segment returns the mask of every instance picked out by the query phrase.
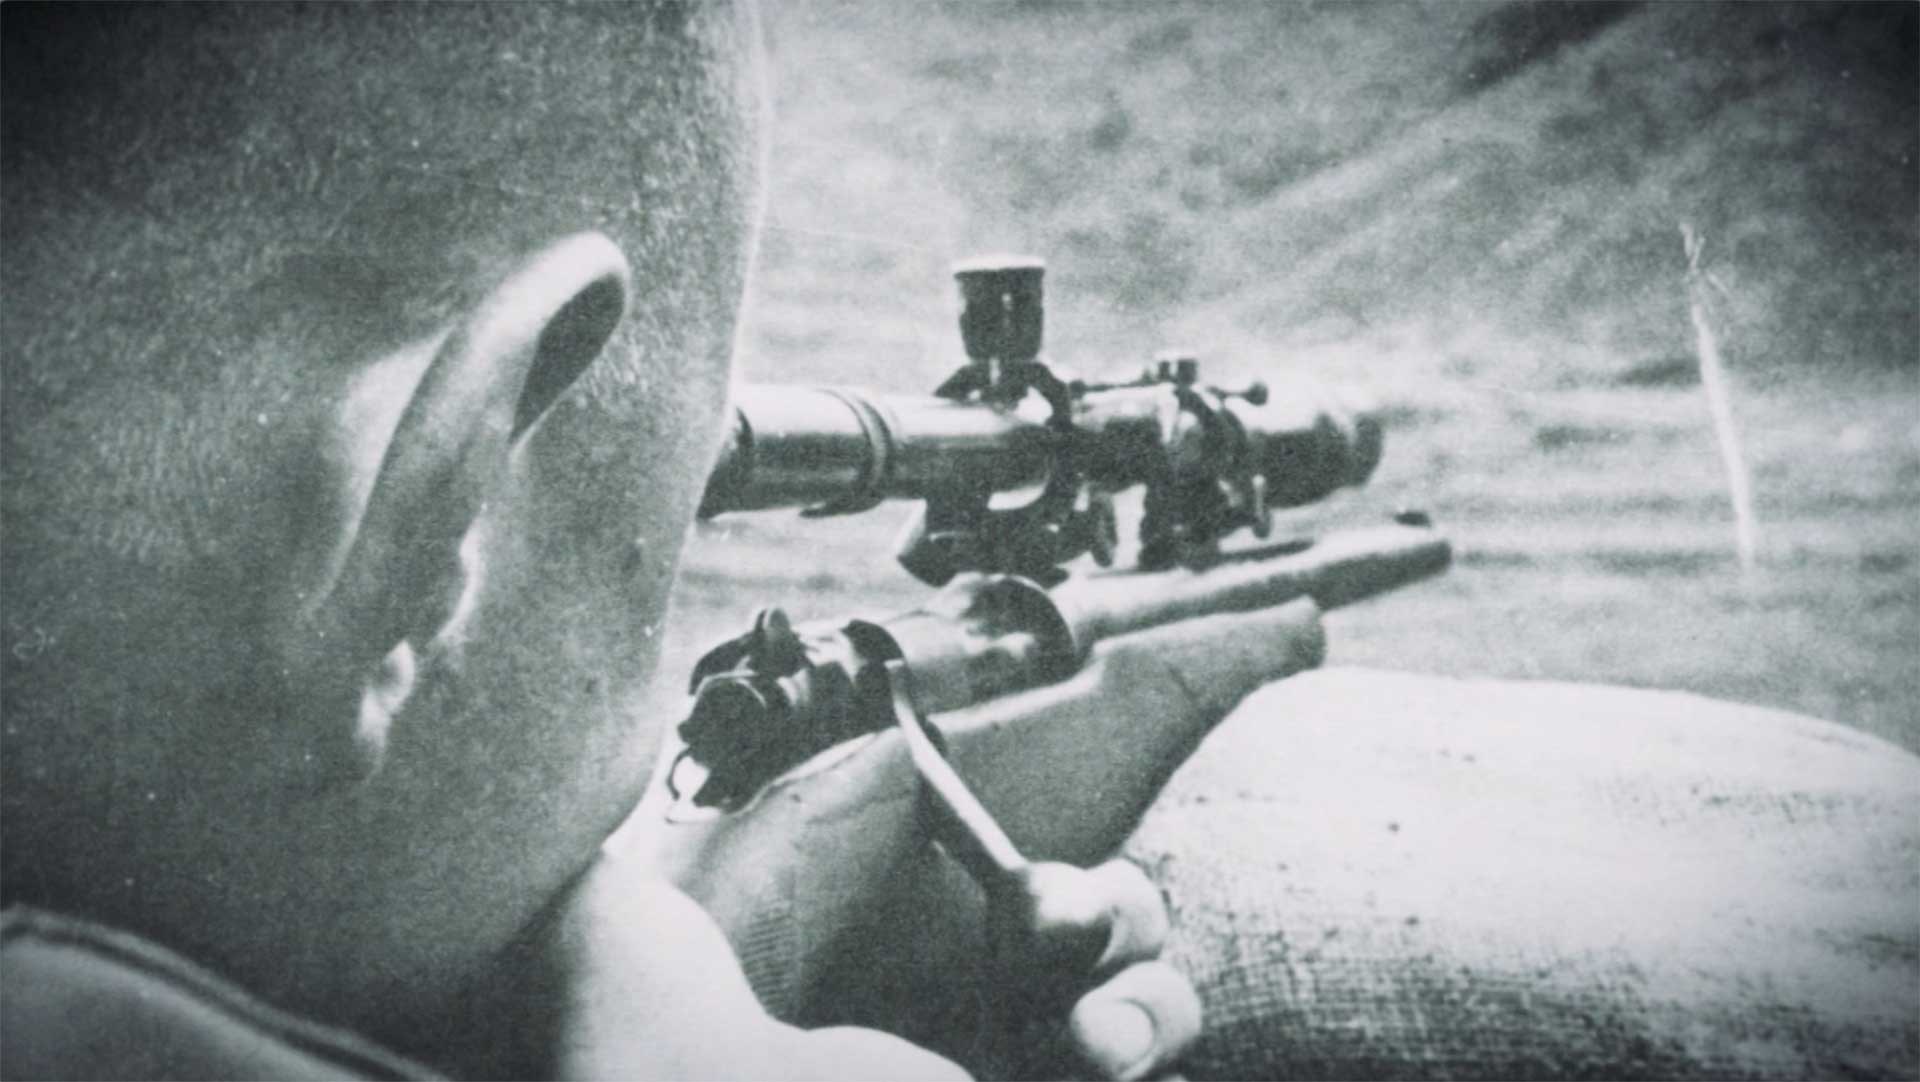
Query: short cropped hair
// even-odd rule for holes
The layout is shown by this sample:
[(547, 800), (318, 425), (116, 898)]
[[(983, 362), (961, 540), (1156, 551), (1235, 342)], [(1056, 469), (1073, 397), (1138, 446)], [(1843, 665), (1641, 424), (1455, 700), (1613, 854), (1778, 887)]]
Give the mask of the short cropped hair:
[[(590, 227), (607, 232), (638, 265), (655, 258), (681, 265), (677, 280), (649, 282), (648, 308), (684, 312), (703, 303), (713, 279), (739, 279), (733, 261), (750, 198), (752, 139), (738, 129), (737, 65), (715, 63), (744, 48), (731, 25), (678, 4), (277, 5), (10, 5), (4, 10), (0, 214), (5, 321), (5, 509), (13, 548), (47, 531), (50, 544), (98, 546), (157, 565), (223, 556), (235, 535), (221, 517), (258, 497), (231, 465), (262, 453), (309, 389), (262, 358), (318, 321), (370, 348), (425, 331), (457, 308), (478, 267), (507, 247)], [(670, 320), (650, 328), (671, 347)]]

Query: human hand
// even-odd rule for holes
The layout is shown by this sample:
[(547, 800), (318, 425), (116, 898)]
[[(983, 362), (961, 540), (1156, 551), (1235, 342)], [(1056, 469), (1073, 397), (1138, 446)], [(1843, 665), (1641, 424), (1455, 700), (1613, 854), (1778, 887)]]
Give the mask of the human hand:
[(1027, 1074), (1068, 1070), (1107, 1079), (1130, 1080), (1159, 1075), (1200, 1035), (1202, 1010), (1190, 981), (1160, 957), (1170, 927), (1163, 897), (1138, 866), (1118, 859), (1085, 870), (1058, 863), (1032, 863), (988, 896), (987, 939), (990, 971), (1005, 992), (981, 1022), (1002, 1045), (996, 1073)]
[(1316, 609), (1305, 601), (1274, 609), (1207, 617), (1110, 641), (1073, 678), (938, 718), (953, 765), (1031, 861), (1027, 887), (1078, 883), (1079, 890), (1029, 890), (1047, 927), (1101, 931), (1040, 937), (1043, 947), (1007, 934), (1009, 907), (962, 870), (952, 845), (930, 846), (924, 782), (899, 729), (836, 749), (772, 784), (753, 805), (730, 815), (688, 819), (669, 814), (664, 791), (656, 790), (623, 831), (625, 843), (698, 902), (727, 933), (759, 998), (777, 1018), (807, 1027), (850, 1025), (882, 1029), (940, 1053), (984, 1077), (1097, 1073), (1130, 1079), (1165, 1070), (1198, 1029), (1199, 1007), (1187, 982), (1158, 956), (1167, 931), (1166, 902), (1141, 870), (1109, 861), (1172, 773), (1214, 725), (1254, 687), (1318, 663), (1321, 644)]
[[(934, 730), (914, 703), (913, 677), (901, 661), (887, 663), (899, 731), (922, 786), (921, 804), (933, 836), (986, 893), (986, 941), (996, 981), (1013, 992), (1009, 1004), (1017, 1018), (1034, 1020), (1041, 1029), (1035, 1048), (1066, 1047), (1069, 1062), (1111, 1079), (1139, 1079), (1168, 1063), (1199, 1034), (1201, 1009), (1195, 991), (1177, 971), (1157, 960), (1169, 930), (1166, 906), (1157, 888), (1134, 863), (1114, 859), (1087, 870), (1062, 862), (1029, 862), (949, 763)], [(989, 1030), (1006, 1031), (1005, 1018), (987, 1020)], [(1055, 1035), (1047, 1032), (1064, 1013), (1066, 1023)]]

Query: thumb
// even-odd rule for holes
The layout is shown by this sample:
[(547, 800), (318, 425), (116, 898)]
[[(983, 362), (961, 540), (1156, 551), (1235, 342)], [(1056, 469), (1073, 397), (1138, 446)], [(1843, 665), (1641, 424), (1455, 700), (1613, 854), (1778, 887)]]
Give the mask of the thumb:
[(1201, 1032), (1201, 1004), (1191, 984), (1177, 971), (1162, 961), (1133, 965), (1078, 1001), (1068, 1018), (1068, 1036), (1078, 1056), (1105, 1078), (1120, 1080), (1142, 1079), (1173, 1063), (1179, 1055)]

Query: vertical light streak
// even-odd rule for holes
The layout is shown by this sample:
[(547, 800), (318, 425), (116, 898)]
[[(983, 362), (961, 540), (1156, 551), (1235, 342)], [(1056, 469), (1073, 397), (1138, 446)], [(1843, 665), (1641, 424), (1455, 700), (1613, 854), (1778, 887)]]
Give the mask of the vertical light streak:
[(1725, 472), (1735, 520), (1736, 549), (1743, 575), (1750, 578), (1755, 571), (1758, 527), (1752, 504), (1751, 483), (1726, 384), (1718, 343), (1706, 311), (1706, 276), (1699, 264), (1703, 243), (1690, 224), (1682, 222), (1680, 229), (1688, 261), (1687, 291), (1703, 390), (1706, 396)]

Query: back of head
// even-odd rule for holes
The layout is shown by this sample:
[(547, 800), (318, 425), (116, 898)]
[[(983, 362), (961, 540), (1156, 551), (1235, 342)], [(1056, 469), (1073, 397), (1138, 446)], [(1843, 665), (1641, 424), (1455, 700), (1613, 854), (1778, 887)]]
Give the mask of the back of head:
[(0, 231), (6, 236), (3, 413), (3, 825), (6, 898), (79, 912), (148, 933), (290, 1006), (389, 1035), (470, 976), (591, 855), (643, 784), (657, 732), (630, 709), (648, 673), (678, 550), (716, 430), (756, 204), (758, 91), (751, 20), (727, 9), (676, 5), (8, 6), (0, 15)]

